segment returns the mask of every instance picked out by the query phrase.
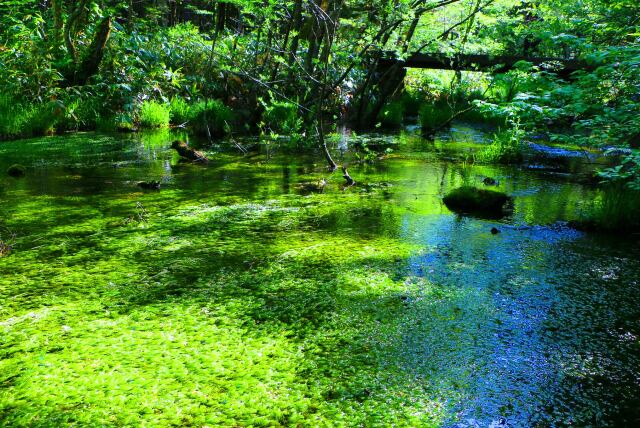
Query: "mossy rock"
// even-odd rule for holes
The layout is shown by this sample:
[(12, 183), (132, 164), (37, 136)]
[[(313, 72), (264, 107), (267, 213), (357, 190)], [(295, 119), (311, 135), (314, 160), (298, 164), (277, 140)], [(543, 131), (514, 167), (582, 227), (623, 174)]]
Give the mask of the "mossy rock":
[(26, 169), (24, 166), (17, 164), (13, 164), (8, 168), (7, 173), (9, 176), (17, 178), (22, 177), (26, 174)]
[(469, 214), (482, 217), (497, 218), (504, 216), (506, 208), (511, 200), (509, 196), (504, 193), (496, 191), (476, 188), (469, 186), (464, 186), (455, 189), (449, 193), (443, 198), (443, 202), (451, 211), (464, 214)]

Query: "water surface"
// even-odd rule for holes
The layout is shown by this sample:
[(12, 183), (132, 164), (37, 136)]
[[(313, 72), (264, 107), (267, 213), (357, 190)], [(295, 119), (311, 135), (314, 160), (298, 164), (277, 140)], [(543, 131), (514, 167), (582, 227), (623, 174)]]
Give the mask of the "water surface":
[[(247, 154), (228, 142), (205, 148), (213, 162), (206, 166), (181, 164), (168, 147), (174, 137), (166, 133), (133, 135), (82, 134), (2, 143), (0, 147), (0, 172), (15, 162), (27, 166), (26, 178), (0, 177), (0, 238), (13, 248), (0, 262), (0, 418), (5, 426), (261, 426), (440, 426), (453, 427), (638, 426), (640, 422), (640, 251), (636, 237), (588, 236), (565, 226), (588, 211), (599, 193), (555, 168), (471, 166), (459, 160), (488, 142), (486, 130), (458, 126), (430, 142), (413, 134), (353, 136), (346, 131), (334, 140), (336, 157), (346, 161), (358, 185), (346, 190), (340, 173), (328, 174), (318, 153), (300, 154), (277, 143), (240, 140)], [(485, 176), (497, 179), (498, 188), (514, 196), (513, 214), (497, 222), (454, 215), (441, 203), (444, 193), (464, 183), (482, 186)], [(362, 138), (368, 145), (392, 148), (384, 159), (358, 163), (354, 148)], [(145, 191), (136, 185), (141, 180), (160, 180), (161, 191)], [(321, 193), (312, 188), (323, 177), (328, 183)], [(590, 168), (574, 158), (569, 169)]]

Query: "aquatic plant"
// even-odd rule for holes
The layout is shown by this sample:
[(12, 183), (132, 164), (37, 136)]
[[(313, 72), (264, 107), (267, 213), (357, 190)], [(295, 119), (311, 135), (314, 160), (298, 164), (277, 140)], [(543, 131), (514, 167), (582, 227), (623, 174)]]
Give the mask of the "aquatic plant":
[(170, 120), (170, 108), (156, 101), (144, 101), (140, 106), (138, 116), (139, 114), (139, 122), (141, 127), (148, 128), (157, 128), (168, 127)]
[(525, 146), (523, 140), (525, 133), (517, 123), (507, 130), (497, 132), (493, 137), (493, 141), (486, 147), (473, 155), (474, 161), (482, 163), (499, 163), (508, 164), (521, 163), (524, 159)]

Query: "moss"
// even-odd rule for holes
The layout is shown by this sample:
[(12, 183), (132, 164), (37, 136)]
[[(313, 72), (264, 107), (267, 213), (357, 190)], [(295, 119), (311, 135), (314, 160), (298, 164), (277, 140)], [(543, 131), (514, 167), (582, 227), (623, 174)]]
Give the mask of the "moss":
[(462, 186), (448, 193), (443, 199), (446, 206), (453, 211), (466, 214), (472, 214), (491, 218), (498, 217), (503, 217), (506, 204), (510, 201), (510, 197), (504, 193), (496, 191), (476, 188), (469, 186)]

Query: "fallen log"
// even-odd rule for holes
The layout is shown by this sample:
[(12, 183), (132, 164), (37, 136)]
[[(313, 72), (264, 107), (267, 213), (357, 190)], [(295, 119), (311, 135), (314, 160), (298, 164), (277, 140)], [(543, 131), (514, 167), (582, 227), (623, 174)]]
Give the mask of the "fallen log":
[(182, 158), (191, 162), (201, 163), (205, 163), (210, 160), (201, 152), (189, 147), (185, 141), (176, 140), (170, 145), (180, 156)]

